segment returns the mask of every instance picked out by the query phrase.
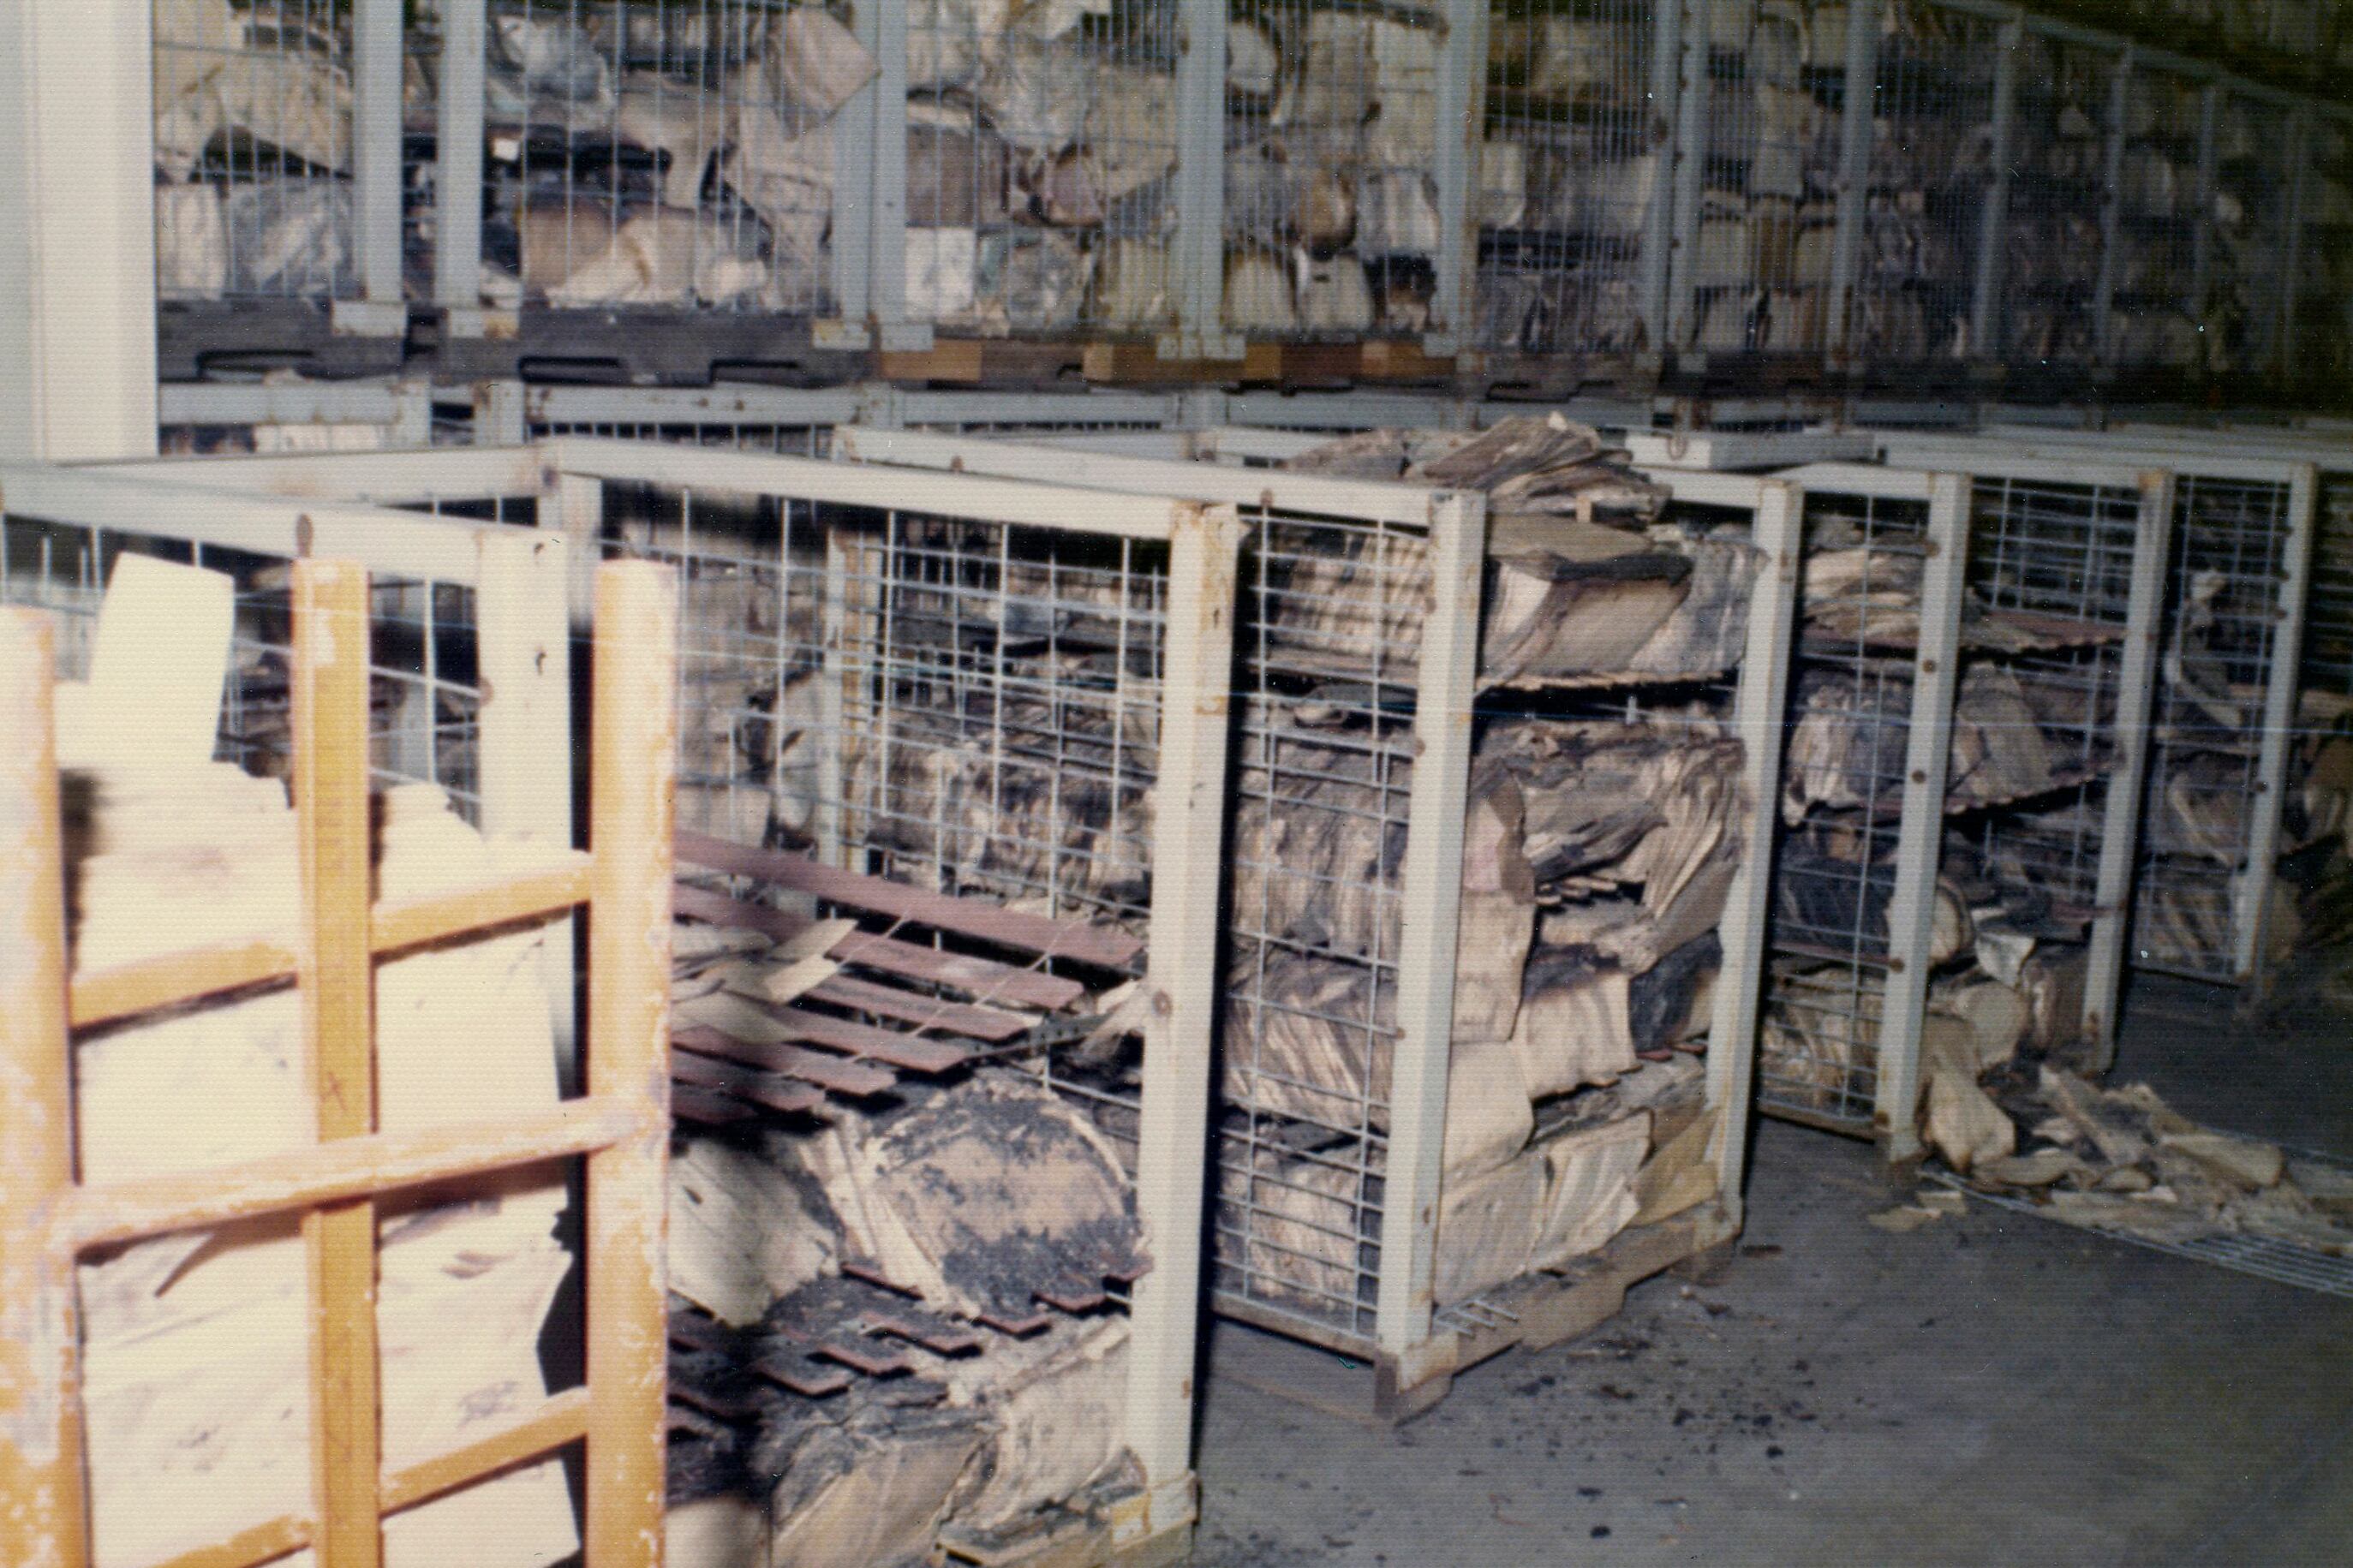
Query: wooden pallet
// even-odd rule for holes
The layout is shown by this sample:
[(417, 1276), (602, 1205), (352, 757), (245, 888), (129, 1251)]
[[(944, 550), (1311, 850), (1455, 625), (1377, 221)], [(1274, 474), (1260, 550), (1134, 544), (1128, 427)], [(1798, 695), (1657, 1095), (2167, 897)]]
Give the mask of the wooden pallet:
[(1455, 1375), (1514, 1347), (1539, 1350), (1589, 1332), (1619, 1315), (1629, 1289), (1644, 1279), (1695, 1259), (1734, 1238), (1738, 1228), (1719, 1204), (1712, 1201), (1682, 1215), (1622, 1233), (1601, 1250), (1555, 1271), (1534, 1273), (1482, 1295), (1492, 1325), (1477, 1331), (1441, 1328), (1419, 1349), (1412, 1375), (1402, 1375), (1396, 1361), (1373, 1350), (1308, 1342), (1295, 1319), (1219, 1303), (1219, 1312), (1264, 1333), (1229, 1335), (1213, 1354), (1213, 1373), (1361, 1425), (1390, 1428), (1428, 1412), (1444, 1399)]
[(979, 1531), (952, 1524), (943, 1528), (932, 1561), (938, 1568), (1168, 1568), (1190, 1559), (1195, 1517), (1189, 1505), (1177, 1521), (1164, 1523), (1153, 1521), (1149, 1492), (1134, 1486), (1107, 1486), (1062, 1506), (996, 1531)]

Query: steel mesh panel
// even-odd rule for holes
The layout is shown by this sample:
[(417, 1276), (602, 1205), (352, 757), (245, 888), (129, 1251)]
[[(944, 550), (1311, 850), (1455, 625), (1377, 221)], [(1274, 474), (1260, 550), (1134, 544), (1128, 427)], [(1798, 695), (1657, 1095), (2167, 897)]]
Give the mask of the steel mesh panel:
[(1166, 324), (1175, 289), (1168, 253), (1176, 219), (1177, 6), (1175, 0), (1134, 0), (1116, 5), (987, 8), (917, 0), (907, 8), (906, 300), (909, 318), (981, 335), (1050, 335), (1088, 326), (1156, 328)]
[(2189, 369), (2200, 362), (2202, 308), (2196, 290), (2200, 198), (2200, 153), (2202, 84), (2192, 79), (2136, 62), (2126, 85), (2125, 142), (2116, 199), (2116, 251), (2113, 261), (2109, 360), (2121, 367)]
[(2268, 369), (2276, 352), (2282, 292), (2291, 283), (2286, 272), (2292, 147), (2287, 110), (2271, 101), (2225, 92), (2218, 117), (2215, 155), (2216, 175), (2211, 246), (2214, 295), (2210, 306), (2210, 336), (2218, 332), (2221, 342), (2215, 369), (2243, 374)]
[(352, 39), (348, 7), (322, 0), (168, 0), (154, 9), (156, 287), (159, 300), (343, 299), (358, 292), (353, 236)]
[(1428, 323), (1440, 234), (1433, 172), (1438, 135), (1451, 133), (1435, 123), (1440, 28), (1430, 12), (1351, 1), (1258, 0), (1237, 9), (1229, 33), (1226, 110), (1224, 322), (1232, 331), (1257, 338), (1333, 337), (1420, 331)]
[[(1888, 903), (1894, 889), (1913, 700), (1913, 668), (1908, 654), (1879, 645), (1860, 622), (1851, 632), (1804, 631), (1793, 668), (1775, 901), (1769, 921), (1758, 1084), (1759, 1108), (1860, 1133), (1870, 1131), (1878, 1088), (1878, 1046), (1889, 966)], [(1926, 502), (1809, 492), (1800, 591), (1813, 605), (1817, 591), (1807, 589), (1834, 557), (1862, 562), (1853, 591), (1864, 596), (1902, 580), (1915, 582), (1926, 553)]]
[(1887, 27), (1879, 40), (1871, 160), (1850, 331), (1853, 353), (1867, 362), (1895, 363), (1966, 357), (1978, 232), (1990, 184), (1990, 129), (2000, 26), (1990, 19), (1916, 0), (1886, 0)]
[(2353, 697), (2353, 470), (2335, 470), (2322, 473), (2316, 502), (2316, 535), (2303, 648), (2303, 688)]
[(652, 442), (816, 458), (829, 456), (831, 441), (830, 426), (782, 424), (729, 419), (694, 420), (650, 418), (645, 420), (534, 422), (530, 427), (531, 440), (571, 437)]
[(2013, 653), (1998, 661), (2024, 692), (2056, 788), (2037, 797), (1962, 817), (1952, 827), (1975, 850), (1978, 871), (2022, 915), (2082, 930), (2097, 915), (2099, 858), (2109, 804), (2105, 780), (2115, 761), (2116, 713), (2141, 500), (2137, 489), (1981, 478), (1975, 480), (1968, 586), (1973, 603), (1990, 612), (2014, 612), (2065, 625), (2073, 645)]
[(2101, 216), (2108, 196), (2105, 157), (2113, 119), (2113, 81), (2120, 58), (2115, 52), (2049, 38), (2030, 28), (2021, 40), (2012, 143), (2013, 159), (2005, 222), (2003, 357), (2013, 363), (2073, 368), (2091, 366), (2096, 355), (2096, 300), (2104, 249)]
[(638, 305), (818, 314), (829, 304), (827, 237), (837, 164), (828, 122), (834, 97), (866, 56), (826, 12), (770, 0), (499, 0), (491, 10), (485, 82), (484, 292), (489, 304)]
[[(11, 514), (0, 519), (0, 602), (41, 609), (55, 623), (60, 678), (85, 679), (107, 581), (120, 555), (137, 552), (225, 574), (235, 581), (233, 636), (216, 758), (263, 776), (288, 777), (290, 770), (292, 617), (289, 560), (153, 534), (140, 534)], [(377, 785), (420, 782), (439, 785), (469, 821), (479, 821), (479, 710), (472, 588), (467, 584), (378, 576), (370, 581), (370, 767)]]
[(2144, 966), (2225, 983), (2236, 980), (2234, 892), (2247, 864), (2260, 793), (2259, 763), (2265, 687), (2281, 624), (2277, 605), (2289, 533), (2288, 489), (2283, 484), (2182, 477), (2177, 481), (2174, 553), (2169, 571), (2164, 649), (2154, 705), (2149, 789), (2139, 849), (2133, 943), (2137, 961)]
[(1498, 5), (1492, 10), (1484, 133), (1475, 201), (1480, 237), (1475, 279), (1475, 342), (1498, 351), (1628, 353), (1642, 346), (1641, 252), (1654, 202), (1668, 200), (1667, 115), (1649, 99), (1655, 44), (1653, 0), (1595, 0), (1539, 9)]
[(1839, 128), (1844, 103), (1845, 6), (1820, 5), (1767, 10), (1744, 6), (1704, 6), (1691, 14), (1705, 30), (1706, 120), (1699, 216), (1689, 275), (1693, 289), (1692, 346), (1714, 353), (1818, 354), (1825, 343), (1825, 310), (1835, 230)]

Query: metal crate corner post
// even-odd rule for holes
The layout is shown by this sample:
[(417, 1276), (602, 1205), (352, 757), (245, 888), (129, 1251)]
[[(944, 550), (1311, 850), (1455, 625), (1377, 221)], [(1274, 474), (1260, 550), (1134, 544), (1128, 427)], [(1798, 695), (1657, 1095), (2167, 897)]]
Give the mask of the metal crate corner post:
[(1475, 195), (1482, 178), (1491, 13), (1489, 0), (1445, 0), (1440, 8), (1444, 29), (1438, 53), (1434, 116), (1438, 132), (1432, 156), (1439, 237), (1431, 328), (1425, 335), (1424, 351), (1436, 355), (1454, 353), (1472, 339), (1472, 305), (1480, 240)]
[(2133, 81), (2137, 61), (2136, 50), (2128, 43), (2118, 53), (2110, 80), (2100, 187), (2100, 253), (2093, 299), (2094, 319), (2093, 340), (2094, 363), (2111, 368), (2116, 360), (2116, 322), (2121, 224), (2124, 205), (2122, 190)]
[(1452, 1027), (1461, 870), (1473, 722), (1486, 528), (1485, 497), (1472, 492), (1439, 492), (1431, 497), (1430, 532), (1430, 610), (1422, 632), (1414, 722), (1414, 759), (1401, 896), (1403, 928), (1397, 987), (1398, 1036), (1395, 1041), (1377, 1303), (1377, 1378), (1385, 1405), (1425, 1386), (1442, 1392), (1452, 1367), (1432, 1363), (1436, 1240)]
[(2171, 558), (2174, 508), (2174, 478), (2166, 470), (2150, 470), (2142, 476), (2125, 641), (2118, 676), (2115, 761), (2105, 786), (2094, 918), (2087, 949), (2083, 1025), (2098, 1071), (2114, 1066), (2144, 795), (2149, 763), (2149, 733), (2156, 672), (2160, 661), (2166, 574)]
[(1989, 149), (1990, 182), (1979, 218), (1973, 278), (1970, 332), (1972, 357), (1982, 365), (2000, 357), (2006, 317), (2002, 292), (2010, 195), (2015, 145), (2019, 62), (2024, 37), (2023, 12), (2013, 10), (2001, 27), (1995, 68)]
[(353, 79), (352, 140), (355, 224), (354, 247), (360, 297), (356, 301), (336, 300), (332, 306), (338, 331), (396, 338), (405, 331), (406, 320), (403, 272), (403, 155), (404, 0), (352, 0)]
[(1852, 368), (1854, 356), (1854, 304), (1865, 229), (1874, 124), (1879, 107), (1878, 55), (1881, 0), (1850, 0), (1846, 28), (1833, 241), (1824, 350), (1828, 367), (1841, 374)]
[(480, 336), (484, 327), (481, 286), (486, 54), (488, 47), (487, 0), (440, 0), (441, 59), (437, 106), (434, 300), (454, 336)]
[[(571, 668), (568, 542), (563, 531), (516, 529), (480, 535), (476, 608), (479, 668), (479, 785), (482, 832), (561, 851), (575, 847), (571, 762)], [(567, 1087), (577, 1081), (572, 922), (566, 918), (548, 932), (542, 955), (559, 1066)]]
[(1176, 331), (1161, 340), (1157, 350), (1163, 358), (1240, 359), (1243, 342), (1224, 331), (1225, 182), (1229, 6), (1226, 0), (1177, 0), (1181, 46), (1176, 69), (1176, 229), (1170, 259), (1176, 291)]
[(87, 1562), (86, 1495), (81, 1455), (78, 1330), (72, 1261), (60, 1231), (73, 1181), (62, 843), (51, 705), (55, 671), (51, 628), (38, 611), (0, 610), (0, 912), (9, 923), (0, 942), (0, 1560), (31, 1568), (79, 1568)]
[(1678, 0), (1652, 0), (1648, 115), (1643, 145), (1655, 155), (1665, 154), (1673, 172), (1664, 182), (1654, 178), (1640, 239), (1639, 308), (1646, 351), (1656, 357), (1670, 341), (1671, 247), (1678, 237), (1677, 216), (1681, 175), (1675, 157), (1690, 140), (1681, 122), (1683, 104), (1684, 5)]
[(1762, 557), (1736, 699), (1734, 727), (1744, 747), (1744, 775), (1752, 806), (1747, 843), (1726, 902), (1720, 931), (1723, 957), (1709, 1033), (1707, 1100), (1717, 1114), (1712, 1155), (1718, 1176), (1718, 1200), (1729, 1228), (1737, 1229), (1744, 1212), (1742, 1187), (1751, 1110), (1772, 894), (1772, 860), (1781, 786), (1784, 726), (1797, 632), (1803, 510), (1801, 487), (1785, 480), (1762, 483), (1752, 538)]
[(1191, 1430), (1197, 1377), (1206, 1158), (1209, 1142), (1213, 1038), (1221, 996), (1219, 954), (1231, 683), (1242, 528), (1234, 507), (1180, 508), (1171, 531), (1166, 642), (1146, 983), (1154, 998), (1145, 1049), (1137, 1171), (1137, 1205), (1150, 1229), (1155, 1267), (1136, 1286), (1132, 1307), (1127, 1441), (1145, 1473), (1153, 1532), (1192, 1517)]
[(2266, 931), (2278, 858), (2293, 727), (2295, 719), (2318, 488), (2318, 470), (2309, 463), (2295, 466), (2288, 490), (2287, 525), (2272, 616), (2278, 628), (2272, 642), (2270, 668), (2265, 671), (2262, 728), (2246, 858), (2234, 890), (2232, 970), (2245, 986), (2248, 1005), (2261, 1001), (2266, 980)]
[(1663, 363), (1672, 363), (1677, 353), (1693, 348), (1699, 335), (1697, 253), (1712, 103), (1709, 26), (1703, 0), (1681, 0), (1681, 35), (1675, 53), (1678, 73), (1672, 136), (1671, 230), (1663, 268), (1666, 274), (1665, 337), (1657, 346)]
[(587, 1374), (589, 1393), (585, 1547), (591, 1568), (651, 1568), (662, 1561), (666, 1370), (665, 1233), (672, 837), (677, 744), (676, 688), (678, 612), (671, 571), (651, 562), (606, 563), (598, 572), (591, 779), (590, 982), (587, 1078), (591, 1096), (642, 1105), (649, 1110), (627, 1138), (589, 1155), (587, 1178)]
[(1917, 1125), (1921, 1077), (1919, 1052), (1932, 945), (1949, 759), (1950, 721), (1958, 687), (1959, 637), (1970, 524), (1969, 479), (1956, 473), (1929, 475), (1926, 552), (1920, 601), (1920, 627), (1906, 744), (1901, 829), (1892, 894), (1887, 910), (1889, 968), (1881, 1032), (1874, 1124), (1887, 1157), (1894, 1163), (1915, 1159), (1921, 1152)]
[(851, 8), (850, 29), (875, 61), (876, 75), (839, 110), (834, 133), (836, 196), (832, 231), (833, 281), (839, 321), (818, 324), (820, 346), (919, 353), (933, 346), (932, 325), (906, 319), (908, 21), (907, 0), (862, 0)]

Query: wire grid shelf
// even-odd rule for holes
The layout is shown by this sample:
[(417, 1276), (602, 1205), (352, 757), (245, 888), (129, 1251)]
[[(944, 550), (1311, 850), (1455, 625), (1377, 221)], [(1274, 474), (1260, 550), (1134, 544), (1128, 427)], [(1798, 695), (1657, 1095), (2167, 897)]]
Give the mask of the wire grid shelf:
[[(2097, 915), (2099, 863), (2108, 805), (2105, 779), (2115, 760), (2118, 700), (2141, 498), (2137, 490), (2111, 486), (2061, 484), (1979, 476), (1975, 479), (1968, 585), (1973, 601), (1989, 611), (2015, 612), (2071, 625), (2071, 646), (2027, 650), (2000, 658), (1999, 668), (2022, 694), (2051, 789), (1961, 819), (1953, 826), (1977, 852), (1980, 874), (2020, 905), (2012, 913), (2081, 930)], [(1957, 774), (1947, 788), (1968, 792), (1973, 781)]]
[(908, 317), (980, 336), (1052, 335), (1087, 326), (1147, 329), (1167, 324), (1176, 286), (1168, 247), (1176, 226), (1175, 181), (1179, 122), (1176, 75), (1179, 51), (1177, 0), (1143, 0), (1117, 6), (960, 7), (918, 0), (907, 11), (905, 263)]
[[(662, 561), (677, 571), (681, 621), (679, 826), (742, 843), (811, 850), (829, 862), (943, 893), (976, 895), (1050, 917), (1116, 923), (1142, 935), (1147, 922), (1167, 585), (1166, 546), (900, 510), (874, 511), (674, 488), (607, 484), (605, 509), (606, 553)], [(1141, 1102), (1134, 1049), (1066, 1049), (1062, 1038), (1005, 1057), (1074, 1101), (1132, 1155)]]
[[(258, 774), (285, 778), (290, 766), (292, 618), (288, 560), (191, 541), (9, 515), (0, 518), (0, 601), (45, 610), (56, 625), (60, 677), (86, 679), (107, 582), (119, 557), (132, 552), (226, 574), (235, 582), (230, 666), (215, 757)], [(371, 581), (370, 766), (375, 784), (427, 783), (442, 788), (467, 820), (480, 821), (479, 757), (480, 706), (471, 586), (377, 575)]]
[(2054, 39), (2030, 28), (2021, 41), (2013, 138), (2014, 155), (2005, 216), (2002, 358), (2035, 366), (2090, 367), (2097, 355), (2098, 292), (2103, 272), (2104, 219), (2111, 194), (2106, 163), (2107, 147), (2116, 119), (2115, 83), (2123, 58), (2116, 50)]
[(2152, 724), (2150, 781), (2138, 855), (2133, 942), (2136, 961), (2147, 967), (2227, 984), (2238, 979), (2235, 891), (2240, 877), (2270, 872), (2248, 865), (2259, 806), (2261, 727), (2273, 651), (2283, 626), (2278, 602), (2290, 530), (2287, 485), (2183, 476), (2177, 480), (2174, 544), (2162, 662)]
[(2281, 298), (2292, 282), (2286, 272), (2291, 182), (2289, 110), (2274, 101), (2226, 92), (2220, 107), (2216, 135), (2212, 239), (2213, 295), (2208, 310), (2221, 338), (2216, 370), (2247, 374), (2267, 369), (2276, 353)]
[[(1869, 1131), (1879, 1091), (1879, 1045), (1890, 967), (1887, 912), (1894, 888), (1915, 678), (1910, 653), (1889, 646), (1868, 610), (1823, 624), (1823, 613), (1842, 600), (1865, 605), (1889, 591), (1916, 593), (1926, 558), (1926, 502), (1810, 491), (1800, 591), (1808, 607), (1791, 686), (1790, 718), (1760, 1045), (1759, 1108), (1852, 1131)], [(1833, 571), (1846, 586), (1831, 586)]]
[(1667, 117), (1650, 97), (1656, 44), (1654, 0), (1599, 0), (1576, 9), (1494, 6), (1491, 15), (1485, 121), (1475, 203), (1480, 236), (1475, 280), (1475, 341), (1496, 352), (1631, 353), (1645, 342), (1642, 254), (1655, 204), (1669, 199), (1671, 158), (1664, 144)]
[(239, 8), (224, 0), (193, 0), (154, 8), (157, 294), (164, 300), (352, 298), (358, 287), (353, 234), (352, 36), (349, 7), (323, 0), (259, 0)]
[(2316, 537), (2302, 663), (2302, 685), (2305, 689), (2353, 697), (2353, 468), (2323, 471), (2316, 504)]
[(1223, 1051), (1226, 1117), (1219, 1140), (1215, 1288), (1219, 1297), (1369, 1341), (1376, 1330), (1390, 1068), (1398, 1037), (1396, 1001), (1401, 936), (1403, 847), (1410, 826), (1416, 648), (1429, 599), (1426, 532), (1391, 525), (1310, 517), (1245, 508), (1245, 552), (1229, 930), (1232, 956)]
[(1711, 353), (1819, 354), (1826, 342), (1825, 301), (1831, 278), (1841, 121), (1844, 112), (1845, 6), (1799, 8), (1704, 7), (1693, 14), (1705, 31), (1706, 117), (1699, 215), (1689, 279), (1694, 292), (1691, 346)]
[(2124, 368), (2192, 370), (2203, 361), (2203, 305), (2199, 297), (2198, 258), (2201, 224), (2200, 153), (2203, 88), (2199, 79), (2136, 60), (2126, 81), (2123, 151), (2116, 192), (2116, 249), (2111, 265), (2107, 360)]
[(1925, 1173), (1929, 1181), (1966, 1193), (1978, 1201), (2008, 1211), (2033, 1215), (2122, 1242), (2306, 1290), (2353, 1300), (2353, 1258), (2337, 1257), (2277, 1238), (2237, 1232), (2222, 1232), (2179, 1241), (2073, 1225), (2045, 1205), (2015, 1194), (1981, 1191), (1948, 1171), (1934, 1170)]
[(646, 306), (822, 315), (831, 303), (828, 230), (833, 209), (836, 150), (826, 121), (863, 52), (827, 11), (773, 0), (496, 0), (490, 11), (484, 77), (485, 214), (482, 233), (485, 303), (568, 307)]
[(1876, 363), (1905, 363), (1967, 357), (1978, 237), (1992, 175), (1989, 139), (2000, 25), (1989, 17), (1915, 0), (1885, 0), (1887, 25), (1879, 40), (1871, 157), (1849, 341), (1855, 356)]
[(1430, 11), (1351, 0), (1256, 0), (1237, 8), (1229, 32), (1224, 181), (1224, 323), (1248, 337), (1341, 338), (1419, 331), (1428, 325), (1436, 285), (1434, 258), (1441, 244), (1435, 178), (1438, 137), (1461, 132), (1436, 124), (1441, 28)]

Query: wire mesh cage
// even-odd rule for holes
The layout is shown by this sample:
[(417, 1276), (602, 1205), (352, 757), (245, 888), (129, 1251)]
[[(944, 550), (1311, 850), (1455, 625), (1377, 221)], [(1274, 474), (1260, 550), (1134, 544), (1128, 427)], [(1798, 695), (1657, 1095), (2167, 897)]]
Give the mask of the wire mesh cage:
[(2201, 209), (2202, 133), (2206, 89), (2200, 79), (2136, 59), (2126, 82), (2123, 150), (2116, 192), (2116, 247), (2111, 268), (2106, 361), (2123, 369), (2189, 370), (2200, 367), (2205, 342), (2203, 304), (2199, 296), (2198, 258), (2205, 214)]
[(2292, 286), (2295, 298), (2287, 373), (2306, 385), (2319, 385), (2353, 373), (2353, 312), (2347, 304), (2353, 297), (2353, 124), (2330, 115), (2316, 115), (2309, 125)]
[(1996, 68), (2002, 28), (1995, 19), (1920, 0), (1885, 0), (1886, 26), (1878, 42), (1871, 154), (1850, 327), (1852, 353), (1867, 364), (1968, 358), (1978, 238), (1992, 176), (1991, 138)]
[(1176, 211), (1178, 6), (1175, 0), (1138, 0), (1119, 5), (986, 7), (962, 0), (916, 0), (906, 14), (905, 271), (907, 315), (946, 331), (989, 336), (1053, 337), (1083, 328), (1157, 330), (1173, 321), (1172, 249)]
[(1235, 9), (1228, 37), (1225, 100), (1223, 319), (1229, 331), (1260, 339), (1417, 333), (1430, 323), (1441, 236), (1435, 176), (1440, 136), (1461, 132), (1437, 124), (1442, 28), (1432, 10), (1340, 1), (1266, 0)]
[(2290, 282), (2285, 271), (2292, 178), (2288, 110), (2277, 101), (2225, 89), (2219, 106), (2215, 133), (2208, 336), (2220, 341), (2209, 349), (2213, 369), (2247, 375), (2269, 370), (2279, 344), (2282, 295)]
[(496, 0), (490, 9), (482, 69), (485, 201), (482, 231), (482, 303), (584, 308), (627, 305), (818, 315), (831, 300), (828, 240), (837, 167), (832, 116), (875, 72), (871, 55), (830, 11), (771, 0)]
[(1835, 242), (1841, 125), (1846, 103), (1847, 6), (1783, 5), (1702, 6), (1690, 14), (1701, 35), (1692, 40), (1683, 90), (1702, 97), (1702, 141), (1688, 155), (1699, 163), (1696, 213), (1678, 291), (1689, 295), (1686, 345), (1711, 354), (1819, 355), (1828, 343), (1826, 311)]
[(1649, 0), (1600, 0), (1594, 4), (1536, 8), (1495, 6), (1489, 20), (1488, 82), (1475, 209), (1480, 237), (1475, 279), (1475, 342), (1492, 351), (1628, 354), (1657, 340), (1645, 313), (1658, 307), (1645, 279), (1664, 268), (1658, 221), (1670, 195), (1669, 111), (1654, 92), (1660, 49), (1658, 7)]
[(2110, 151), (2116, 143), (2121, 51), (2049, 36), (2029, 26), (2021, 43), (2010, 170), (2003, 242), (2004, 316), (2001, 358), (2027, 366), (2087, 370), (2096, 359), (2108, 219), (2114, 206)]
[(1899, 627), (1875, 623), (1870, 608), (1876, 600), (1917, 598), (1928, 559), (1929, 504), (1925, 498), (1835, 493), (1810, 487), (1800, 591), (1807, 618), (1794, 654), (1773, 909), (1757, 1078), (1760, 1110), (1867, 1135), (1881, 1100), (1881, 1048), (1891, 970), (1889, 911), (1905, 836), (1905, 782), (1915, 716), (1915, 659)]
[(2262, 845), (2277, 842), (2279, 782), (2265, 778), (2263, 726), (2279, 650), (2290, 624), (2281, 606), (2282, 586), (2302, 566), (2293, 559), (2297, 538), (2289, 484), (2184, 476), (2179, 481), (2163, 674), (2158, 689), (2134, 929), (2137, 962), (2144, 967), (2229, 984), (2247, 977), (2259, 946), (2248, 921), (2260, 925), (2268, 909), (2274, 876)]
[(355, 231), (351, 8), (329, 0), (158, 0), (153, 13), (156, 286), (160, 300), (332, 300), (353, 297), (359, 287)]

